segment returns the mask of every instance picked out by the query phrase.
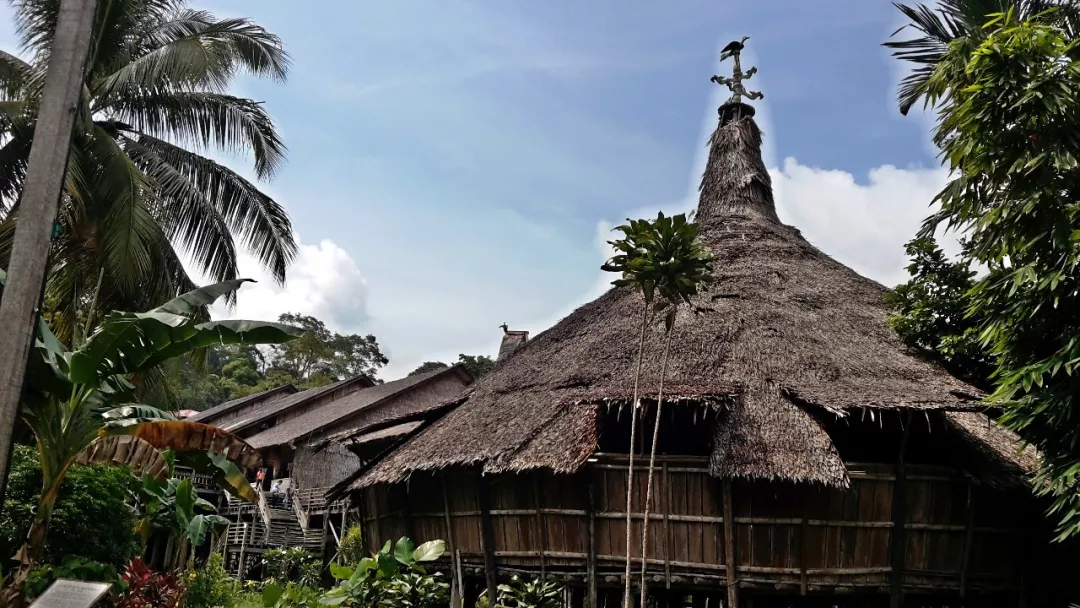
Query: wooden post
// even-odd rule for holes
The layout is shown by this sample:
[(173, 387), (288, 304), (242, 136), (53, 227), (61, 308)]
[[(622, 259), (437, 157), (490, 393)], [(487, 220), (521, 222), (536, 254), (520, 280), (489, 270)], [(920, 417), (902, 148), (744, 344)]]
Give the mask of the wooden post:
[(37, 322), (37, 317), (51, 244), (51, 236), (66, 172), (73, 127), (80, 98), (84, 88), (85, 68), (96, 9), (97, 0), (62, 0), (59, 4), (58, 16), (39, 104), (34, 134), (23, 184), (9, 264), (7, 281), (0, 307), (0, 397), (0, 503), (3, 499), (14, 429), (18, 415), (25, 371)]
[(244, 521), (241, 532), (241, 546), (238, 561), (238, 580), (242, 583), (244, 580), (245, 570), (244, 565), (248, 532), (248, 523)]
[(530, 473), (533, 479), (534, 502), (539, 540), (539, 552), (540, 558), (541, 578), (546, 578), (546, 568), (545, 553), (547, 537), (547, 532), (546, 519), (542, 513), (540, 495), (539, 473), (535, 472)]
[(596, 564), (596, 553), (597, 555), (595, 526), (596, 501), (593, 477), (594, 472), (590, 469), (586, 469), (587, 481), (588, 507), (588, 543), (587, 552), (588, 604), (588, 608), (599, 608), (598, 599)]
[[(806, 502), (804, 498), (803, 504), (803, 508), (800, 537), (801, 554), (800, 557), (800, 595), (804, 596), (807, 595), (808, 579), (808, 575), (807, 566), (809, 550), (809, 544), (807, 541), (809, 526), (809, 521), (806, 509)], [(803, 492), (811, 491), (807, 488), (803, 488)]]
[(486, 478), (482, 474), (478, 476), (478, 500), (480, 505), (482, 522), (481, 531), (485, 565), (486, 590), (490, 607), (496, 606), (497, 576), (497, 569), (495, 537), (490, 505), (490, 492)]
[(663, 518), (665, 541), (665, 561), (664, 565), (665, 575), (665, 589), (671, 589), (671, 570), (670, 565), (673, 552), (673, 539), (669, 521), (673, 500), (668, 465), (666, 461), (662, 463), (662, 476), (665, 489), (666, 499), (666, 507), (663, 513)]
[(444, 509), (444, 516), (446, 528), (446, 539), (449, 546), (449, 552), (451, 559), (451, 608), (461, 608), (463, 601), (464, 590), (461, 584), (460, 555), (455, 540), (446, 485), (445, 477), (440, 474), (440, 483)]
[(967, 490), (967, 506), (968, 514), (965, 531), (965, 537), (960, 576), (960, 588), (959, 593), (961, 600), (966, 597), (968, 582), (968, 573), (970, 565), (970, 560), (974, 537), (975, 519), (973, 488), (973, 482), (969, 479)]
[(723, 499), (723, 517), (727, 587), (728, 608), (738, 608), (738, 585), (737, 562), (735, 551), (735, 534), (733, 508), (733, 490), (731, 480), (726, 478), (722, 481)]
[[(413, 528), (411, 501), (409, 495), (409, 487), (407, 483), (404, 487), (404, 500), (402, 509), (402, 513), (406, 530), (406, 535), (411, 539), (416, 539)], [(341, 533), (344, 534), (344, 527)]]
[(893, 518), (892, 545), (890, 555), (890, 608), (903, 608), (903, 583), (906, 559), (906, 536), (905, 529), (907, 505), (905, 459), (906, 448), (910, 435), (912, 424), (911, 412), (907, 411), (904, 417), (904, 427), (896, 466), (893, 499)]

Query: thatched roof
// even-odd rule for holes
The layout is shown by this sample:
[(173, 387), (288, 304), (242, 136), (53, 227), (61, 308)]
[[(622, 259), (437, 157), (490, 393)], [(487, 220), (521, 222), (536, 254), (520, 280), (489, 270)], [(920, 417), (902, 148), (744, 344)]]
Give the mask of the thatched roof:
[(237, 432), (254, 426), (277, 416), (289, 410), (308, 406), (314, 401), (337, 390), (353, 388), (358, 389), (375, 386), (375, 382), (365, 374), (361, 374), (324, 386), (308, 389), (276, 400), (257, 409), (242, 419), (225, 423), (222, 428), (231, 432)]
[[(454, 393), (459, 393), (472, 379), (461, 365), (457, 365), (365, 388), (330, 401), (298, 416), (287, 420), (247, 439), (248, 443), (257, 450), (284, 444), (299, 444), (318, 433), (348, 418), (354, 417), (362, 411), (374, 408), (409, 391), (446, 376), (458, 376), (461, 383)], [(444, 400), (440, 398), (426, 400), (416, 408), (421, 411), (439, 406)], [(393, 419), (391, 413), (384, 416), (378, 416), (363, 426), (367, 427)], [(410, 410), (411, 415), (419, 412)]]
[(269, 402), (295, 393), (299, 390), (290, 383), (228, 401), (202, 411), (189, 418), (190, 421), (212, 423), (213, 420), (249, 404), (259, 402)]
[[(960, 411), (977, 409), (980, 392), (903, 345), (887, 325), (886, 287), (861, 276), (812, 246), (796, 228), (780, 223), (774, 208), (770, 179), (760, 154), (761, 132), (752, 118), (745, 115), (721, 123), (711, 138), (708, 166), (702, 180), (698, 214), (702, 239), (715, 257), (716, 283), (688, 309), (684, 306), (675, 325), (664, 398), (723, 404), (711, 461), (713, 474), (726, 477), (769, 478), (847, 485), (846, 468), (829, 436), (810, 413), (843, 414), (855, 407)], [(480, 466), (489, 473), (543, 467), (559, 472), (574, 472), (596, 448), (597, 405), (630, 398), (643, 299), (637, 292), (618, 288), (583, 306), (524, 345), (474, 385), (465, 402), (368, 470), (352, 487), (401, 482), (412, 472), (463, 466)], [(661, 323), (649, 330), (641, 391), (647, 398), (657, 393)]]

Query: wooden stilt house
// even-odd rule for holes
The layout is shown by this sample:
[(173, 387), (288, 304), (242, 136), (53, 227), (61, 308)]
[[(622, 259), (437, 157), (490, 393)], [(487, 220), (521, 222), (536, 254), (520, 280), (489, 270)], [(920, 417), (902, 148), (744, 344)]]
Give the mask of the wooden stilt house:
[[(1077, 561), (1065, 545), (1050, 544), (1051, 529), (1027, 479), (1038, 458), (983, 413), (979, 391), (903, 345), (887, 326), (886, 288), (833, 260), (778, 218), (752, 107), (736, 102), (722, 106), (696, 208), (702, 238), (716, 259), (716, 283), (676, 323), (668, 368), (644, 581), (659, 606), (926, 605), (1064, 606), (1069, 578), (1054, 568)], [(470, 607), (480, 591), (517, 572), (556, 577), (569, 584), (573, 606), (620, 607), (627, 536), (632, 536), (633, 585), (639, 585), (647, 455), (635, 459), (630, 526), (626, 526), (631, 398), (642, 305), (639, 293), (615, 288), (512, 351), (468, 390), (462, 404), (332, 490), (331, 496), (351, 495), (371, 550), (390, 538), (445, 539), (449, 546), (448, 568)], [(641, 386), (644, 412), (637, 446), (646, 451), (657, 409), (662, 327), (658, 323), (647, 335)]]

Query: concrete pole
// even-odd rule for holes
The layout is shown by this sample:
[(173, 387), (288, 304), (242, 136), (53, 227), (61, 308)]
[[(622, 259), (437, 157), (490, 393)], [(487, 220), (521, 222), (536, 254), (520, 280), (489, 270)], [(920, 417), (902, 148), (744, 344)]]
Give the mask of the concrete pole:
[(14, 427), (17, 417), (24, 376), (35, 327), (49, 252), (52, 229), (64, 180), (74, 121), (84, 84), (84, 75), (97, 0), (61, 0), (58, 19), (39, 108), (18, 214), (6, 285), (0, 307), (0, 443), (0, 501), (4, 495)]

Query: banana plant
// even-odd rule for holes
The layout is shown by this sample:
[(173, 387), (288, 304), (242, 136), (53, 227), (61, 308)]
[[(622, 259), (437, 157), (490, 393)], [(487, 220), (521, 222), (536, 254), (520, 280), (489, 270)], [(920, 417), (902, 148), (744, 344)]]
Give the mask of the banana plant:
[(243, 320), (199, 321), (202, 309), (239, 288), (247, 279), (214, 284), (188, 292), (148, 312), (109, 312), (97, 329), (70, 350), (55, 337), (45, 322), (39, 320), (35, 344), (28, 368), (21, 412), (35, 438), (43, 472), (42, 495), (26, 541), (15, 557), (20, 563), (18, 575), (0, 597), (0, 606), (7, 595), (19, 593), (26, 576), (42, 555), (46, 533), (60, 486), (69, 468), (76, 463), (121, 462), (160, 480), (168, 473), (159, 450), (171, 449), (181, 456), (218, 464), (218, 477), (231, 492), (250, 500), (253, 494), (239, 467), (256, 467), (261, 460), (257, 452), (234, 434), (203, 424), (178, 420), (170, 414), (151, 406), (130, 402), (134, 393), (129, 375), (144, 372), (164, 361), (213, 344), (273, 344), (295, 339), (302, 331), (289, 325)]
[(370, 557), (363, 558), (355, 567), (344, 566), (334, 563), (330, 564), (330, 573), (340, 583), (321, 597), (320, 603), (329, 606), (382, 606), (386, 605), (425, 608), (447, 604), (449, 585), (428, 574), (421, 564), (437, 560), (445, 551), (445, 541), (437, 540), (424, 543), (418, 547), (407, 537), (402, 537), (397, 542), (387, 541), (381, 549)]

